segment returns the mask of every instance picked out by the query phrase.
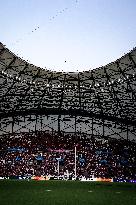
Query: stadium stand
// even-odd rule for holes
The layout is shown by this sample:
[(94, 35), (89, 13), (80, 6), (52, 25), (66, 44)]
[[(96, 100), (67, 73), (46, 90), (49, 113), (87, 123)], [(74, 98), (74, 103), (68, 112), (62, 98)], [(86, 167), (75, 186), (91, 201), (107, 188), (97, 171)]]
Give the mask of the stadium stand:
[(72, 73), (55, 72), (37, 67), (27, 62), (16, 56), (11, 52), (0, 42), (0, 176), (16, 176), (20, 175), (41, 176), (49, 175), (58, 176), (58, 174), (64, 177), (73, 177), (75, 173), (74, 151), (74, 147), (77, 146), (77, 178), (84, 177), (121, 178), (136, 179), (136, 142), (135, 144), (136, 119), (136, 49), (134, 49), (123, 57), (108, 65), (97, 69), (76, 73)]
[(45, 176), (49, 175), (56, 176), (58, 175), (57, 164), (57, 160), (59, 157), (60, 165), (60, 171), (59, 175), (63, 176), (72, 175), (74, 178), (74, 146), (77, 146), (77, 177), (80, 178), (84, 176), (87, 178), (95, 177), (108, 178), (116, 177), (114, 178), (135, 179), (136, 177), (136, 143), (122, 139), (119, 140), (110, 138), (106, 139), (89, 138), (85, 136), (83, 137), (76, 137), (72, 135), (60, 136), (56, 134), (52, 136), (51, 134), (39, 132), (36, 136), (35, 133), (20, 133), (20, 135), (10, 136), (4, 137), (0, 139), (0, 152), (1, 150), (0, 159), (0, 176)]

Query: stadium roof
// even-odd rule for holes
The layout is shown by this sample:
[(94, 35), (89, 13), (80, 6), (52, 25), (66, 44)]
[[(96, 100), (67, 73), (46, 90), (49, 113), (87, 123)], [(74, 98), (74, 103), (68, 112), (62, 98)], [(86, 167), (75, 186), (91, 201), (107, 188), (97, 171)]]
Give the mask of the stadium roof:
[(136, 49), (134, 49), (130, 52), (114, 62), (94, 70), (74, 73), (76, 72), (56, 72), (40, 68), (28, 63), (12, 53), (0, 42), (0, 114), (1, 118), (11, 116), (33, 114), (49, 114), (47, 115), (55, 114), (59, 115), (63, 114), (87, 116), (92, 116), (96, 118), (120, 122), (125, 124), (134, 125), (136, 124)]

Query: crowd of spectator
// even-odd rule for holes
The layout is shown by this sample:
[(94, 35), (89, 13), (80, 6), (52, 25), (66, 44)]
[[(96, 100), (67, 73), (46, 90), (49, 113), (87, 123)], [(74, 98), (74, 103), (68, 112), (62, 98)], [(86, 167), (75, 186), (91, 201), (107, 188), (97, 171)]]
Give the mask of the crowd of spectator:
[[(0, 177), (15, 176), (58, 176), (58, 175), (67, 177), (74, 176), (75, 172), (75, 145), (77, 152), (76, 165), (77, 177), (81, 177), (83, 176), (87, 178), (90, 177), (115, 178), (136, 179), (136, 145), (135, 141), (128, 141), (124, 139), (117, 139), (109, 138), (105, 139), (91, 136), (69, 134), (65, 135), (57, 134), (58, 133), (52, 134), (45, 132), (39, 132), (35, 133), (20, 133), (20, 134), (4, 136), (0, 138)], [(59, 171), (58, 168), (58, 159), (59, 161)]]

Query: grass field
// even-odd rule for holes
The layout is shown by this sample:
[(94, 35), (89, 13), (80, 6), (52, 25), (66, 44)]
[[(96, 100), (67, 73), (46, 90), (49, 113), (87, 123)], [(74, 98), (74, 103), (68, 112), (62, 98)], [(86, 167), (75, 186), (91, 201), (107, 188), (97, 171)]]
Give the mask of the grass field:
[(136, 184), (120, 183), (112, 183), (92, 182), (70, 181), (39, 181), (11, 180), (0, 180), (0, 205), (136, 205)]

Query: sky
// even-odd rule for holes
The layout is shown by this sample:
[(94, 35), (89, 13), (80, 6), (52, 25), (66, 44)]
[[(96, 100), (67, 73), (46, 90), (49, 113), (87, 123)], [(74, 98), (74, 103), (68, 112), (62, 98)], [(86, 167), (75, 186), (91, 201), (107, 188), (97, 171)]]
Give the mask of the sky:
[(0, 41), (15, 54), (33, 64), (40, 67), (51, 70), (56, 71), (72, 72), (89, 70), (103, 66), (114, 61), (130, 51), (136, 46), (136, 25), (135, 21), (136, 17), (136, 0), (0, 0)]

